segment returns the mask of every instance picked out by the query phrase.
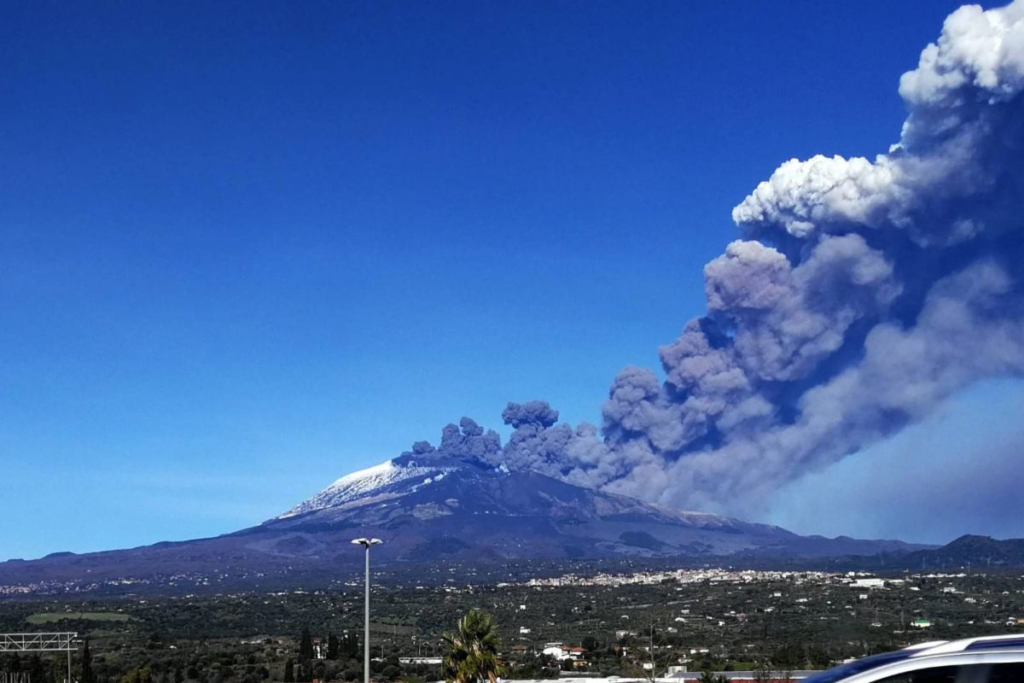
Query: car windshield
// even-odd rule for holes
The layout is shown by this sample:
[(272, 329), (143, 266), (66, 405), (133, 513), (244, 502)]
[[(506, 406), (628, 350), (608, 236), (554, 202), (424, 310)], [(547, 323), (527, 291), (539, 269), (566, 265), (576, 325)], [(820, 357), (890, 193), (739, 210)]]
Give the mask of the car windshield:
[(834, 669), (804, 679), (803, 683), (837, 683), (850, 676), (887, 664), (909, 658), (912, 652), (903, 650), (866, 657), (843, 665)]

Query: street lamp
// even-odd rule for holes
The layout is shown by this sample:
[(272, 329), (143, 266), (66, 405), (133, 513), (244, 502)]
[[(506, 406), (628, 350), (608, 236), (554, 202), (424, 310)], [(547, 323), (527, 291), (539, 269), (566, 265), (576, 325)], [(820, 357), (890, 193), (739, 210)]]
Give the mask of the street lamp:
[(365, 550), (365, 624), (364, 645), (365, 649), (364, 658), (364, 683), (369, 683), (370, 679), (370, 547), (384, 543), (380, 539), (374, 538), (358, 538), (351, 541), (352, 544), (364, 546)]

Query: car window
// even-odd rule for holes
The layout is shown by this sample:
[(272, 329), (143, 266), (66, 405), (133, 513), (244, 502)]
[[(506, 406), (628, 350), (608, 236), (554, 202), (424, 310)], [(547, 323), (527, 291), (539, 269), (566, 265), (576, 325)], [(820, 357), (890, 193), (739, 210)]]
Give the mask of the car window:
[(925, 669), (899, 674), (881, 679), (876, 683), (955, 683), (957, 676), (960, 671), (960, 667), (950, 666)]
[(1019, 683), (1024, 682), (1024, 663), (1013, 663), (1011, 664), (998, 664), (991, 667), (988, 683)]

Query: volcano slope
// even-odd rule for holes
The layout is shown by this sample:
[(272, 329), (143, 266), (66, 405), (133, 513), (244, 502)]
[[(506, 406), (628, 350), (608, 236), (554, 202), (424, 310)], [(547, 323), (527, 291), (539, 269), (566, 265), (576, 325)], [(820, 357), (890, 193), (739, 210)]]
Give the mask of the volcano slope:
[(374, 550), (374, 564), (380, 567), (425, 567), (453, 562), (466, 567), (522, 562), (632, 559), (639, 562), (673, 558), (719, 563), (742, 558), (811, 558), (902, 553), (920, 547), (898, 542), (800, 536), (782, 528), (703, 513), (680, 511), (605, 492), (575, 486), (534, 472), (509, 472), (474, 458), (454, 458), (437, 455), (416, 458), (406, 455), (345, 477), (289, 511), (260, 525), (218, 537), (88, 554), (58, 553), (35, 561), (11, 561), (0, 564), (0, 586), (32, 586), (65, 591), (118, 587), (157, 587), (186, 590), (212, 586), (240, 588), (281, 585), (316, 585), (343, 574), (347, 577), (363, 557), (350, 541), (357, 536), (380, 537), (385, 543)]

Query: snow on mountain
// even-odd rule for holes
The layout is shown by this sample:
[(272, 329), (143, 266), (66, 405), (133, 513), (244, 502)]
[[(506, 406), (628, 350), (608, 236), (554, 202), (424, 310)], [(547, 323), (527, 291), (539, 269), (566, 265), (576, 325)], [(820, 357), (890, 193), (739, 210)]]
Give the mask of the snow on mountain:
[[(441, 482), (445, 476), (458, 472), (461, 477), (504, 478), (510, 474), (506, 467), (494, 468), (474, 459), (462, 460), (433, 457), (414, 459), (407, 455), (344, 476), (312, 497), (279, 516), (275, 520), (285, 520), (331, 508), (348, 509), (354, 504), (381, 502), (414, 493), (425, 486)], [(738, 521), (709, 513), (684, 511), (662, 507), (623, 497), (595, 492), (594, 504), (600, 514), (614, 514), (629, 511), (641, 514), (659, 514), (696, 528), (727, 528), (736, 526)]]
[(391, 485), (415, 478), (423, 478), (423, 484), (429, 484), (436, 479), (442, 478), (452, 467), (422, 466), (415, 463), (401, 464), (392, 459), (374, 466), (344, 476), (319, 493), (276, 518), (285, 519), (327, 508), (334, 507), (360, 499)]

